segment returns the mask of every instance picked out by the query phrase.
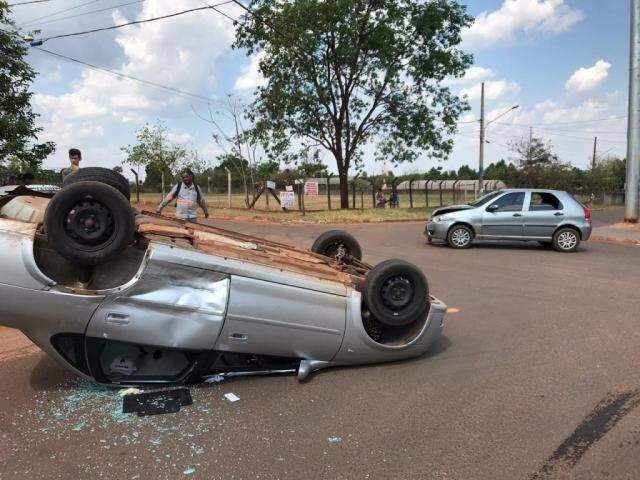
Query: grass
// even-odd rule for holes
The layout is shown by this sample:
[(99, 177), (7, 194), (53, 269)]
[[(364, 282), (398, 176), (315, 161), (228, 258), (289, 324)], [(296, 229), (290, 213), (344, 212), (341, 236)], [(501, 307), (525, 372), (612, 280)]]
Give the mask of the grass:
[[(328, 210), (328, 200), (326, 194), (315, 197), (305, 197), (305, 216), (297, 208), (286, 212), (282, 210), (272, 196), (267, 204), (264, 194), (258, 201), (253, 210), (245, 209), (244, 196), (240, 194), (234, 194), (231, 198), (232, 208), (228, 208), (228, 198), (226, 194), (205, 194), (211, 217), (263, 221), (286, 222), (333, 223), (360, 223), (411, 220), (426, 220), (434, 208), (440, 207), (440, 199), (437, 192), (432, 192), (429, 197), (429, 207), (427, 207), (424, 192), (415, 192), (414, 197), (414, 208), (408, 208), (410, 203), (409, 194), (405, 193), (400, 194), (400, 209), (373, 209), (373, 200), (370, 193), (362, 194), (356, 194), (356, 209), (339, 210), (340, 199), (337, 193), (331, 197), (332, 210)], [(155, 210), (162, 197), (161, 193), (143, 193), (140, 199), (140, 203), (133, 202), (137, 208), (147, 210)], [(445, 205), (453, 203), (453, 198), (450, 193), (443, 193), (443, 201)], [(170, 204), (163, 212), (173, 212), (175, 208)], [(465, 203), (464, 197), (456, 200), (457, 203)], [(350, 194), (349, 202), (352, 206), (353, 198)], [(469, 195), (466, 201), (471, 201), (473, 196)]]
[[(256, 204), (256, 208), (252, 210), (243, 207), (244, 196), (234, 195), (232, 199), (233, 208), (228, 208), (228, 200), (226, 195), (206, 195), (208, 205), (211, 218), (237, 219), (245, 220), (279, 222), (286, 223), (293, 222), (316, 223), (361, 223), (412, 220), (426, 220), (435, 207), (426, 208), (423, 200), (423, 206), (411, 209), (407, 208), (389, 209), (375, 209), (365, 204), (366, 208), (362, 208), (340, 210), (336, 208), (339, 203), (337, 196), (332, 206), (336, 209), (326, 210), (326, 197), (324, 198), (325, 202), (306, 202), (306, 208), (310, 210), (303, 215), (299, 210), (281, 211), (275, 201), (270, 202), (268, 211), (265, 205)], [(161, 198), (161, 194), (145, 194), (139, 203), (135, 201), (135, 194), (132, 202), (135, 207), (141, 210), (155, 210)], [(166, 213), (173, 213), (175, 209), (171, 203), (162, 211)], [(360, 206), (356, 201), (356, 207)], [(199, 215), (203, 215), (200, 210)]]

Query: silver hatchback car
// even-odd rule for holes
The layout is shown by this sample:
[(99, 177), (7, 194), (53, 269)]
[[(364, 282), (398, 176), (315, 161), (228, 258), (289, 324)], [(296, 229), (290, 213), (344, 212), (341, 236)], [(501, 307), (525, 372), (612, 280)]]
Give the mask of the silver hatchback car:
[(490, 193), (466, 205), (458, 205), (440, 208), (434, 211), (426, 226), (425, 233), (429, 242), (435, 239), (446, 241), (452, 248), (462, 249), (469, 247), (474, 239), (537, 241), (543, 245), (550, 246), (561, 252), (574, 252), (582, 241), (586, 241), (590, 237), (592, 228), (590, 209), (579, 202), (571, 195), (563, 191), (538, 189), (507, 189)]

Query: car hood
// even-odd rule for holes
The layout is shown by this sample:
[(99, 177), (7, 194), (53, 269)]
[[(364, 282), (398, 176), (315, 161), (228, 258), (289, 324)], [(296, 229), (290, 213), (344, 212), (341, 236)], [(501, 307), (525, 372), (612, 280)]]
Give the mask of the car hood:
[(442, 215), (444, 214), (451, 213), (459, 211), (468, 210), (475, 208), (473, 206), (466, 204), (462, 205), (456, 205), (439, 208), (433, 211), (432, 216), (434, 217), (438, 215)]

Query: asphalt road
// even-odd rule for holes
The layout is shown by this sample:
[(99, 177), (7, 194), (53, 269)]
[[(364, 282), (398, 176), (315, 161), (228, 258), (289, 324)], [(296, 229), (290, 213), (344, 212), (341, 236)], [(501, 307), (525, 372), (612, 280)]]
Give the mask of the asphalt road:
[[(393, 256), (413, 261), (427, 273), (432, 293), (451, 306), (443, 339), (424, 357), (400, 363), (320, 371), (302, 385), (293, 377), (252, 378), (193, 388), (194, 405), (172, 415), (140, 418), (121, 415), (118, 393), (79, 382), (34, 348), (16, 332), (0, 329), (0, 478), (235, 479), (535, 479), (557, 478), (588, 479), (636, 479), (640, 462), (640, 342), (639, 313), (640, 251), (639, 247), (589, 242), (576, 254), (560, 254), (531, 244), (511, 245), (483, 244), (463, 252), (425, 243), (420, 223), (347, 226), (362, 243), (367, 261), (374, 263)], [(327, 227), (224, 223), (229, 227), (306, 246)], [(241, 399), (233, 404), (222, 397), (231, 391)]]

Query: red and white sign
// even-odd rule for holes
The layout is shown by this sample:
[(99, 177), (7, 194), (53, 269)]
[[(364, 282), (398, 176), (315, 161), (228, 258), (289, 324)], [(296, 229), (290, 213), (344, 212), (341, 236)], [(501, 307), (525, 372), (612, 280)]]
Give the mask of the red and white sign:
[(316, 182), (310, 182), (310, 181), (305, 183), (304, 188), (304, 195), (307, 196), (318, 196), (318, 183)]

